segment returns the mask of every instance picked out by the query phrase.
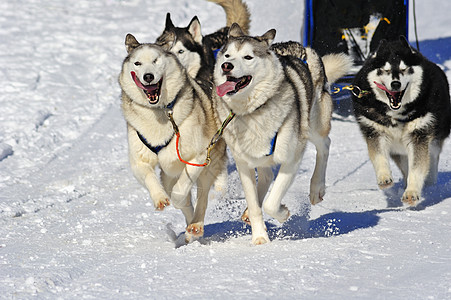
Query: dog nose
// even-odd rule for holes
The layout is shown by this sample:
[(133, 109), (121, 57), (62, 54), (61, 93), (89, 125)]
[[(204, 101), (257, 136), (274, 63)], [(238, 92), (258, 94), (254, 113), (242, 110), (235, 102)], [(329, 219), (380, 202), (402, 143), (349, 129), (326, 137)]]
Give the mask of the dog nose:
[(143, 78), (145, 82), (150, 83), (154, 80), (154, 75), (150, 73), (145, 73), (147, 74), (144, 74)]
[(226, 62), (222, 64), (221, 67), (224, 72), (230, 72), (234, 68), (233, 64)]
[(399, 81), (393, 81), (392, 80), (391, 85), (392, 90), (399, 90), (401, 87), (401, 82)]

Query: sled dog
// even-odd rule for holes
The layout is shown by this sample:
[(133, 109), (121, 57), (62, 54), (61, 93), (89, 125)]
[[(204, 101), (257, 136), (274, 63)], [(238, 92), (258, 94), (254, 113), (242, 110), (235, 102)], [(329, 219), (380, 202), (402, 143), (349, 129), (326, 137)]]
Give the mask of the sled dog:
[[(313, 205), (320, 202), (325, 193), (325, 175), (330, 143), (329, 135), (332, 109), (332, 101), (329, 92), (329, 84), (346, 73), (352, 65), (352, 60), (345, 55), (330, 55), (324, 58), (324, 66), (319, 56), (311, 49), (305, 49), (296, 42), (271, 45), (276, 32), (273, 28), (261, 36), (245, 36), (238, 24), (232, 24), (228, 34), (228, 41), (219, 53), (214, 72), (214, 80), (219, 98), (215, 98), (215, 107), (221, 120), (225, 119), (230, 113), (235, 116), (224, 131), (224, 138), (234, 157), (246, 198), (248, 208), (243, 216), (243, 220), (248, 220), (252, 228), (252, 243), (261, 244), (269, 241), (262, 215), (262, 206), (267, 214), (283, 223), (289, 216), (289, 210), (280, 202), (292, 183), (299, 168), (307, 140), (312, 141), (317, 150), (316, 164), (310, 187), (310, 200)], [(274, 176), (271, 168), (275, 165), (280, 165), (280, 169), (266, 200), (262, 203)], [(306, 53), (307, 63), (303, 62), (298, 56)], [(255, 168), (258, 174), (258, 182), (256, 182)]]
[[(177, 208), (181, 209), (186, 219), (186, 240), (203, 235), (203, 225), (209, 190), (215, 179), (225, 166), (226, 160), (224, 141), (219, 141), (211, 151), (211, 163), (204, 167), (194, 166), (181, 162), (181, 160), (200, 165), (206, 160), (206, 150), (218, 127), (215, 121), (211, 100), (191, 77), (187, 73), (174, 54), (167, 51), (156, 45), (139, 43), (133, 35), (127, 34), (125, 44), (128, 54), (123, 63), (119, 81), (122, 91), (122, 101), (121, 106), (128, 128), (129, 159), (132, 171), (139, 182), (146, 187), (157, 210), (162, 210), (171, 203)], [(195, 210), (191, 202), (191, 189), (195, 183), (197, 187), (197, 201)], [(158, 177), (157, 166), (160, 168), (161, 184)]]
[[(166, 16), (165, 28), (157, 39), (155, 43), (170, 51), (175, 54), (188, 73), (204, 90), (211, 97), (215, 96), (213, 85), (213, 70), (215, 62), (215, 53), (225, 44), (229, 27), (235, 22), (241, 25), (244, 32), (248, 33), (250, 25), (250, 12), (246, 4), (241, 0), (207, 0), (219, 5), (224, 9), (226, 16), (226, 26), (213, 33), (203, 36), (199, 19), (195, 15), (192, 19), (187, 27), (176, 27), (173, 23), (169, 12)], [(224, 168), (222, 173), (218, 177), (215, 183), (215, 190), (224, 192), (227, 186), (227, 168)]]
[(393, 179), (389, 164), (390, 156), (402, 172), (406, 188), (401, 200), (408, 205), (413, 206), (417, 204), (420, 199), (424, 184), (434, 184), (437, 179), (439, 157), (445, 138), (449, 136), (450, 132), (451, 113), (449, 87), (446, 75), (438, 66), (428, 60), (421, 54), (410, 46), (408, 41), (403, 37), (396, 41), (381, 41), (377, 50), (364, 64), (356, 76), (353, 84), (363, 92), (353, 95), (354, 113), (368, 148), (368, 153), (375, 170), (378, 185), (382, 190), (393, 185)]
[(229, 26), (235, 22), (241, 25), (247, 34), (250, 24), (250, 13), (246, 4), (241, 0), (207, 0), (216, 3), (224, 9), (226, 16), (226, 26), (209, 35), (203, 36), (201, 30), (201, 25), (196, 15), (192, 19), (187, 27), (178, 27), (174, 26), (169, 13), (167, 13), (165, 27), (161, 35), (157, 38), (156, 43), (166, 49), (174, 53), (192, 77), (198, 79), (198, 83), (206, 89), (212, 91), (212, 77), (215, 60), (214, 52), (221, 48), (226, 42)]

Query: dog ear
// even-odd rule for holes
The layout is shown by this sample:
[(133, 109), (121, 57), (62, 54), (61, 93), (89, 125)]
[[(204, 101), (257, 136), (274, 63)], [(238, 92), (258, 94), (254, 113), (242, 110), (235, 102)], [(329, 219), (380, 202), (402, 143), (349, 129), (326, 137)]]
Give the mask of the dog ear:
[(229, 27), (228, 37), (238, 37), (243, 36), (245, 35), (242, 30), (240, 26), (236, 23), (234, 23)]
[(195, 15), (188, 26), (188, 30), (194, 39), (195, 42), (199, 44), (202, 44), (202, 41), (203, 37), (201, 31), (201, 27), (200, 22), (197, 17)]
[(129, 34), (126, 35), (125, 44), (127, 52), (128, 53), (130, 53), (133, 49), (137, 48), (140, 44), (133, 35), (129, 33)]
[(270, 29), (263, 35), (259, 38), (263, 41), (267, 41), (265, 42), (269, 45), (271, 45), (274, 39), (276, 34), (276, 30), (274, 29)]
[(386, 39), (381, 39), (379, 42), (378, 46), (371, 56), (371, 58), (376, 58), (377, 56), (377, 54), (380, 50), (385, 48), (388, 42)]
[(415, 53), (415, 51), (410, 44), (407, 39), (404, 35), (400, 35), (399, 37), (399, 41), (400, 41), (403, 47), (410, 49), (412, 53)]
[(163, 30), (168, 31), (174, 28), (175, 27), (171, 19), (170, 15), (169, 11), (166, 16), (165, 29)]

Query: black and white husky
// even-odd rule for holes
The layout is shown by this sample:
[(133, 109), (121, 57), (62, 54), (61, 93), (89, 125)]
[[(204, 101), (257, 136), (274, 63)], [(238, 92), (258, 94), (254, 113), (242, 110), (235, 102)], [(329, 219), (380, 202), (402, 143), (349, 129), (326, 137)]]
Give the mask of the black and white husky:
[[(261, 36), (245, 36), (238, 24), (233, 24), (230, 29), (227, 42), (218, 55), (214, 73), (217, 94), (221, 97), (215, 99), (215, 105), (220, 119), (225, 120), (230, 113), (235, 116), (224, 131), (224, 138), (234, 157), (242, 184), (248, 206), (243, 218), (251, 224), (253, 244), (261, 244), (269, 241), (262, 215), (262, 206), (269, 215), (283, 223), (289, 216), (289, 211), (281, 202), (298, 171), (307, 141), (313, 141), (317, 150), (316, 166), (311, 180), (310, 199), (312, 204), (320, 202), (325, 192), (325, 175), (330, 143), (329, 136), (332, 107), (331, 97), (328, 91), (330, 83), (342, 76), (349, 70), (352, 64), (351, 59), (344, 55), (329, 55), (322, 61), (312, 49), (305, 50), (295, 42), (270, 46), (276, 34), (274, 28)], [(267, 199), (262, 203), (274, 176), (271, 168), (274, 164), (281, 166)], [(299, 53), (305, 53), (307, 60), (307, 64), (299, 58)], [(258, 184), (256, 180), (255, 168), (258, 174)]]
[(369, 58), (355, 77), (354, 85), (362, 91), (353, 96), (354, 112), (362, 133), (367, 143), (369, 155), (375, 170), (379, 187), (383, 189), (394, 185), (389, 163), (390, 156), (400, 169), (405, 179), (406, 189), (402, 197), (402, 201), (411, 206), (416, 205), (420, 198), (424, 183), (432, 184), (436, 182), (437, 178), (439, 156), (445, 139), (450, 133), (451, 114), (449, 85), (445, 73), (436, 65), (428, 60), (417, 51), (410, 47), (406, 39), (402, 37), (397, 41), (381, 41), (376, 53)]

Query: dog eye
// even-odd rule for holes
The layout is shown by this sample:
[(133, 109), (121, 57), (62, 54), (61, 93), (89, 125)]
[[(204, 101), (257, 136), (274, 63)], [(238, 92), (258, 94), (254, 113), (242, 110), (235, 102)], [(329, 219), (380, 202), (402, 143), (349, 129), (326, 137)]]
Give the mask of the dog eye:
[(136, 66), (140, 66), (141, 64), (142, 63), (138, 61), (133, 64)]
[(178, 51), (178, 54), (183, 54), (184, 53), (184, 49), (183, 51), (182, 49)]
[(251, 56), (247, 55), (243, 58), (247, 60), (251, 60), (254, 58)]
[(231, 56), (228, 54), (223, 55), (226, 57), (224, 58), (229, 58)]

